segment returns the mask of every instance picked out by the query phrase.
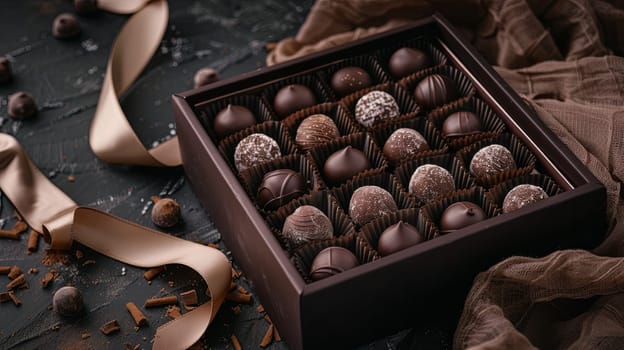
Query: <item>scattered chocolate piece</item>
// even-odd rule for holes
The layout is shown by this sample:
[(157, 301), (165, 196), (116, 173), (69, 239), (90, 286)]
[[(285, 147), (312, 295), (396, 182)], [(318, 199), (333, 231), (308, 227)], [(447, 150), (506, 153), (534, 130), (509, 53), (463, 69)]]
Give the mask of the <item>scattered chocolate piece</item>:
[(340, 137), (340, 133), (334, 121), (329, 117), (323, 114), (315, 114), (310, 116), (309, 116), (302, 121), (297, 129), (296, 133), (295, 142), (305, 151), (319, 145), (325, 144), (330, 141)]
[(193, 80), (194, 84), (194, 88), (196, 88), (210, 84), (219, 80), (219, 76), (217, 71), (211, 68), (206, 67), (198, 70), (195, 74)]
[(460, 229), (487, 219), (487, 216), (481, 207), (474, 203), (466, 201), (461, 201), (452, 204), (446, 208), (442, 214), (440, 221), (440, 229), (443, 234), (451, 233)]
[(252, 112), (247, 108), (243, 106), (228, 104), (225, 108), (218, 112), (215, 117), (213, 123), (213, 128), (218, 137), (222, 138), (229, 135), (246, 128), (252, 126), (256, 123), (256, 118)]
[(433, 164), (425, 164), (418, 167), (411, 176), (409, 184), (409, 192), (415, 195), (421, 202), (429, 202), (437, 199), (455, 190), (455, 183), (453, 177), (448, 170), (440, 166)]
[(175, 282), (173, 281), (168, 281), (168, 285), (171, 289), (172, 288), (175, 286)]
[(282, 339), (281, 336), (278, 331), (277, 327), (274, 324), (273, 333), (274, 331), (273, 336), (275, 342), (281, 342)]
[(19, 299), (15, 294), (13, 291), (9, 291), (8, 294), (10, 298), (13, 302), (15, 306), (19, 306), (18, 307), (22, 305), (22, 303)]
[(128, 311), (131, 315), (135, 323), (138, 327), (141, 327), (147, 324), (147, 320), (145, 316), (133, 302), (129, 302), (125, 305)]
[(256, 199), (261, 208), (265, 210), (275, 210), (296, 198), (306, 193), (306, 181), (302, 174), (296, 171), (289, 169), (278, 169), (266, 173), (263, 178), (257, 193)]
[(78, 316), (83, 313), (84, 309), (84, 305), (83, 298), (79, 290), (72, 286), (65, 286), (56, 291), (53, 296), (53, 302), (52, 302), (54, 311), (60, 315), (66, 317), (74, 317)]
[(151, 213), (151, 217), (152, 221), (156, 226), (164, 228), (169, 228), (175, 226), (179, 222), (181, 215), (181, 210), (180, 206), (174, 199), (168, 198), (162, 198), (155, 203), (152, 209)]
[(11, 298), (9, 294), (9, 292), (4, 292), (0, 293), (0, 303), (4, 303), (9, 301)]
[(414, 96), (418, 104), (429, 110), (443, 105), (453, 100), (457, 99), (458, 93), (452, 80), (445, 76), (437, 74), (433, 74), (421, 80), (414, 89)]
[(229, 301), (241, 303), (248, 304), (251, 302), (251, 295), (249, 294), (244, 294), (240, 292), (237, 290), (232, 290), (234, 291), (230, 291), (226, 296), (225, 299)]
[(62, 264), (68, 264), (70, 258), (66, 255), (65, 251), (61, 251), (57, 250), (47, 249), (46, 252), (46, 256), (43, 258), (42, 263), (46, 266), (50, 266), (52, 265), (61, 263)]
[(512, 154), (506, 147), (498, 144), (494, 144), (484, 147), (474, 154), (469, 166), (471, 174), (479, 178), (489, 176), (494, 176), (510, 170), (516, 169), (516, 164)]
[(97, 4), (97, 0), (74, 0), (74, 7), (76, 11), (79, 15), (83, 15), (86, 16), (95, 14), (98, 10)]
[(10, 82), (13, 78), (13, 76), (10, 62), (6, 57), (2, 56), (0, 56), (0, 84), (2, 84)]
[(386, 190), (377, 186), (362, 186), (354, 191), (351, 197), (349, 205), (349, 214), (354, 222), (359, 225), (363, 225), (373, 220), (388, 214), (398, 211), (398, 207), (391, 194)]
[(85, 332), (87, 333), (83, 333), (81, 336), (81, 337), (83, 340), (86, 339), (90, 338), (92, 335), (91, 333)]
[(503, 205), (502, 207), (503, 213), (508, 213), (519, 209), (523, 207), (547, 198), (549, 197), (542, 187), (528, 184), (523, 184), (516, 186), (508, 192), (503, 201)]
[(432, 65), (430, 58), (426, 53), (418, 49), (406, 47), (404, 47), (395, 51), (389, 58), (388, 65), (390, 72), (395, 78), (401, 78), (426, 68)]
[(399, 128), (392, 133), (386, 141), (383, 148), (383, 154), (390, 160), (395, 163), (399, 163), (404, 160), (410, 159), (420, 152), (430, 149), (426, 140), (418, 131), (408, 128)]
[(190, 306), (194, 306), (198, 304), (198, 298), (197, 293), (195, 289), (193, 289), (188, 291), (180, 293), (180, 297), (182, 298), (182, 302), (184, 306), (188, 309)]
[(273, 104), (275, 110), (278, 116), (281, 118), (285, 117), (299, 110), (315, 105), (317, 102), (316, 97), (312, 91), (306, 86), (298, 84), (293, 84), (282, 87), (277, 93), (274, 99)]
[(8, 105), (8, 113), (11, 118), (19, 120), (29, 119), (37, 114), (37, 107), (34, 99), (32, 95), (24, 91), (20, 91), (13, 94), (9, 96)]
[(241, 140), (235, 148), (234, 157), (235, 166), (239, 172), (260, 164), (267, 162), (282, 156), (278, 143), (272, 138), (264, 134), (258, 133), (254, 133)]
[(150, 281), (153, 279), (165, 269), (165, 267), (163, 266), (159, 266), (150, 269), (144, 272), (144, 278), (149, 281)]
[(329, 277), (345, 271), (359, 265), (359, 262), (353, 253), (347, 249), (342, 247), (333, 246), (321, 250), (313, 260), (310, 271), (310, 278), (315, 281)]
[(29, 274), (37, 274), (39, 271), (39, 269), (37, 268), (30, 268), (28, 271)]
[(231, 341), (233, 346), (235, 350), (242, 350), (242, 347), (237, 337), (233, 334), (232, 336), (231, 334)]
[(47, 272), (41, 280), (40, 283), (42, 287), (43, 288), (47, 288), (50, 284), (58, 275), (57, 271), (53, 269), (51, 269), (51, 270)]
[(73, 175), (68, 175), (67, 178), (68, 182), (69, 182), (73, 183), (75, 180), (75, 176)]
[(25, 283), (25, 276), (23, 273), (11, 281), (7, 284), (7, 290), (11, 290), (16, 288)]
[(444, 121), (442, 127), (442, 132), (445, 137), (461, 137), (476, 134), (482, 131), (482, 127), (480, 119), (475, 113), (468, 111), (458, 111), (448, 116)]
[(398, 117), (400, 114), (400, 109), (394, 97), (386, 92), (380, 91), (371, 91), (360, 98), (357, 102), (355, 108), (355, 117), (358, 122), (365, 127), (370, 127), (377, 122), (387, 119)]
[(85, 260), (82, 264), (82, 266), (86, 266), (91, 265), (96, 263), (96, 261), (92, 259), (87, 259), (89, 260)]
[(171, 317), (173, 319), (177, 319), (183, 316), (182, 315), (180, 311), (181, 311), (179, 307), (175, 306), (171, 306), (167, 308), (167, 316)]
[(7, 266), (0, 266), (0, 275), (8, 275), (10, 272), (12, 268), (13, 267)]
[(171, 296), (152, 298), (148, 299), (145, 303), (144, 307), (148, 308), (153, 307), (165, 306), (170, 305), (177, 304), (178, 302), (177, 296), (173, 295), (169, 295)]
[(61, 327), (59, 324), (55, 324), (57, 325), (53, 325), (51, 328), (52, 331), (59, 331)]
[(364, 152), (351, 146), (348, 146), (331, 154), (326, 160), (323, 167), (323, 173), (325, 178), (330, 185), (335, 185), (350, 179), (359, 173), (372, 167)]
[(115, 319), (106, 323), (100, 327), (100, 330), (103, 334), (108, 335), (120, 331), (120, 327), (117, 320)]
[(76, 17), (72, 14), (68, 13), (64, 13), (57, 16), (54, 20), (52, 28), (52, 34), (55, 38), (60, 39), (71, 39), (76, 37), (80, 35), (81, 31), (81, 27), (79, 22)]
[(36, 231), (31, 229), (30, 234), (29, 232), (29, 237), (27, 245), (27, 249), (29, 252), (33, 252), (37, 251), (39, 242), (39, 233)]
[(295, 247), (311, 241), (329, 239), (333, 237), (334, 229), (330, 220), (322, 211), (315, 207), (310, 205), (302, 205), (286, 218), (283, 226), (282, 233)]
[(12, 266), (10, 269), (10, 270), (7, 275), (8, 278), (12, 280), (22, 275), (22, 270), (17, 266)]
[(273, 328), (274, 328), (273, 324), (269, 324), (269, 326), (259, 345), (260, 347), (265, 348), (272, 343), (273, 339), (273, 332), (274, 334)]
[(373, 82), (369, 74), (362, 68), (353, 66), (349, 66), (338, 70), (332, 75), (331, 82), (331, 86), (337, 94), (339, 98), (361, 89), (371, 86)]
[(265, 310), (262, 304), (259, 304), (256, 308), (259, 313), (263, 313)]
[(377, 249), (381, 256), (386, 256), (420, 243), (423, 241), (423, 237), (417, 228), (407, 222), (399, 221), (399, 222), (386, 228), (380, 236)]

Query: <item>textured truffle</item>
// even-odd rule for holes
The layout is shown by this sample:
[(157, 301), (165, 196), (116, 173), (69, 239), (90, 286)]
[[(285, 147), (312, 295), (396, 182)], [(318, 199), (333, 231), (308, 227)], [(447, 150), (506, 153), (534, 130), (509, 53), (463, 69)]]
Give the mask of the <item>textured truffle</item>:
[(370, 76), (366, 71), (359, 67), (350, 66), (340, 69), (333, 74), (331, 81), (331, 86), (338, 95), (340, 97), (344, 96), (361, 89), (371, 86), (373, 83)]
[(475, 176), (479, 178), (489, 176), (494, 176), (510, 170), (516, 169), (516, 164), (512, 154), (506, 147), (498, 144), (492, 144), (481, 149), (475, 153), (470, 163), (470, 172)]
[(359, 264), (358, 260), (352, 252), (345, 248), (335, 246), (326, 248), (317, 254), (312, 263), (310, 271), (310, 278), (315, 281), (332, 276), (358, 266)]
[(383, 154), (390, 160), (395, 163), (412, 158), (418, 153), (429, 149), (429, 146), (426, 140), (418, 131), (408, 128), (401, 128), (394, 131), (386, 141), (383, 148)]
[(228, 104), (227, 107), (217, 113), (213, 123), (213, 129), (218, 136), (222, 138), (235, 132), (242, 130), (255, 124), (256, 123), (256, 119), (253, 113), (248, 108), (241, 106)]
[(333, 237), (333, 226), (330, 220), (322, 211), (315, 207), (310, 205), (304, 205), (299, 207), (290, 215), (286, 219), (283, 226), (282, 234), (292, 245), (297, 246), (311, 241), (318, 240), (329, 239)]
[(8, 115), (14, 119), (29, 119), (37, 114), (37, 108), (36, 104), (32, 95), (26, 92), (18, 92), (9, 96), (8, 105)]
[(310, 116), (303, 120), (297, 129), (295, 141), (303, 150), (308, 150), (316, 146), (324, 144), (340, 136), (340, 133), (334, 121), (328, 116), (321, 114), (316, 114)]
[(502, 209), (504, 213), (508, 213), (549, 197), (547, 193), (539, 186), (527, 184), (522, 184), (515, 187), (508, 192), (504, 199)]
[(391, 118), (394, 118), (400, 115), (400, 110), (396, 101), (392, 95), (382, 91), (371, 91), (360, 98), (357, 102), (355, 108), (355, 118), (362, 126), (369, 127), (379, 121)]
[(299, 110), (315, 105), (317, 102), (315, 95), (308, 87), (298, 84), (283, 86), (277, 93), (274, 99), (274, 108), (278, 116), (283, 118)]
[(363, 225), (377, 218), (397, 211), (398, 208), (391, 194), (383, 188), (376, 186), (362, 186), (354, 191), (351, 197), (349, 205), (349, 214), (356, 224)]
[(429, 202), (437, 199), (455, 190), (455, 185), (454, 180), (449, 171), (442, 167), (432, 164), (424, 164), (417, 168), (412, 175), (409, 184), (409, 192), (415, 195), (420, 200), (424, 202)]
[(98, 10), (97, 4), (97, 0), (74, 0), (74, 7), (76, 11), (78, 14), (88, 16), (86, 15), (91, 15), (95, 14)]
[(474, 203), (466, 201), (460, 201), (452, 204), (446, 208), (442, 214), (440, 221), (440, 227), (441, 233), (445, 234), (453, 232), (460, 229), (487, 219), (487, 216), (481, 207)]
[(428, 55), (422, 51), (417, 49), (407, 47), (403, 47), (395, 51), (389, 58), (388, 65), (390, 72), (395, 78), (401, 78), (431, 66), (431, 61)]
[(157, 226), (164, 228), (169, 228), (174, 226), (180, 221), (181, 215), (181, 208), (179, 204), (173, 199), (169, 198), (162, 198), (157, 200), (152, 209), (151, 216), (153, 223)]
[(456, 99), (458, 94), (453, 82), (448, 77), (437, 74), (433, 74), (421, 80), (414, 89), (414, 96), (417, 103), (427, 109), (433, 109)]
[(265, 174), (258, 190), (256, 199), (259, 205), (265, 210), (274, 210), (292, 200), (300, 196), (306, 192), (306, 182), (301, 173), (290, 169), (278, 169)]
[(5, 57), (4, 56), (0, 56), (0, 84), (3, 84), (11, 81), (13, 77), (11, 67), (10, 61)]
[(195, 89), (196, 88), (210, 84), (219, 80), (219, 76), (217, 71), (208, 67), (199, 69), (195, 74), (193, 79), (194, 85)]
[(482, 131), (482, 126), (479, 117), (474, 113), (467, 111), (458, 111), (448, 116), (443, 123), (442, 130), (443, 135), (449, 137), (460, 137), (478, 133)]
[(402, 221), (399, 222), (386, 228), (380, 236), (378, 242), (378, 246), (377, 250), (381, 256), (386, 256), (422, 242), (424, 238), (417, 228), (410, 224)]
[(68, 13), (64, 13), (57, 16), (54, 20), (52, 28), (52, 34), (55, 38), (60, 39), (69, 39), (74, 38), (80, 35), (81, 31), (81, 27), (77, 19), (73, 14)]
[(61, 288), (54, 293), (52, 302), (53, 310), (57, 312), (60, 315), (66, 317), (74, 317), (78, 316), (82, 314), (84, 310), (84, 304), (82, 295), (78, 289), (72, 286), (66, 286)]
[(248, 136), (239, 142), (235, 149), (234, 156), (235, 165), (238, 171), (242, 171), (246, 169), (275, 159), (281, 156), (281, 152), (278, 144), (275, 140), (268, 136), (260, 133), (256, 133)]
[(364, 153), (358, 149), (348, 146), (335, 152), (328, 157), (324, 163), (323, 172), (325, 179), (331, 184), (337, 184), (348, 180), (357, 174), (372, 167), (368, 159)]

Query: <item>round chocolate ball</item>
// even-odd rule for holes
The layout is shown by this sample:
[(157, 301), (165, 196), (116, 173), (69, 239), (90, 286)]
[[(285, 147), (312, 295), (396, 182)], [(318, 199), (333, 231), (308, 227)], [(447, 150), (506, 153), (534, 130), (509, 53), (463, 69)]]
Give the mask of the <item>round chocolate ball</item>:
[(400, 110), (396, 101), (392, 95), (382, 91), (371, 91), (360, 98), (357, 102), (355, 108), (355, 116), (357, 121), (362, 125), (366, 127), (370, 127), (377, 122), (387, 119), (396, 117), (400, 115)]
[(29, 119), (37, 114), (37, 108), (36, 104), (32, 95), (26, 92), (18, 92), (9, 96), (8, 105), (8, 113), (11, 118), (20, 120), (25, 119)]
[(381, 256), (386, 256), (422, 242), (424, 238), (417, 228), (407, 222), (399, 221), (399, 222), (386, 228), (379, 237), (377, 249)]
[(391, 161), (395, 163), (399, 163), (404, 160), (410, 159), (420, 152), (430, 149), (426, 140), (418, 131), (408, 128), (401, 128), (394, 131), (386, 141), (383, 148), (383, 154)]
[(91, 15), (95, 14), (98, 10), (97, 4), (97, 0), (74, 0), (74, 7), (77, 13), (81, 15)]
[(193, 81), (194, 81), (194, 87), (196, 88), (210, 84), (219, 80), (219, 76), (217, 71), (211, 68), (206, 67), (200, 69), (195, 73)]
[(440, 229), (442, 234), (447, 234), (487, 219), (487, 215), (479, 205), (468, 201), (461, 201), (452, 204), (446, 208), (442, 214), (440, 221)]
[(52, 28), (52, 34), (55, 38), (60, 39), (69, 39), (74, 38), (80, 35), (81, 31), (81, 27), (78, 20), (73, 14), (68, 13), (64, 13), (57, 16), (54, 20)]
[(453, 177), (448, 170), (440, 166), (433, 164), (425, 164), (418, 167), (411, 176), (409, 184), (409, 192), (415, 195), (421, 202), (429, 202), (437, 199), (455, 190), (455, 183)]
[(241, 106), (228, 104), (227, 107), (218, 112), (214, 119), (213, 128), (216, 134), (221, 138), (256, 124), (256, 119), (253, 113), (248, 108)]
[(389, 58), (388, 65), (390, 72), (395, 78), (401, 78), (431, 66), (431, 61), (428, 55), (424, 52), (418, 49), (406, 47), (403, 47), (394, 52)]
[(246, 137), (237, 144), (234, 154), (234, 159), (235, 165), (238, 171), (243, 171), (254, 166), (270, 161), (282, 156), (278, 143), (272, 138), (264, 134), (259, 133), (255, 133)]
[(350, 66), (340, 69), (333, 74), (331, 81), (331, 86), (338, 95), (340, 97), (344, 96), (361, 89), (371, 86), (373, 82), (370, 76), (366, 71), (359, 67)]
[(321, 114), (314, 114), (303, 120), (297, 129), (295, 141), (300, 148), (306, 151), (316, 146), (324, 144), (341, 136), (340, 133), (334, 121), (328, 116)]
[(0, 56), (0, 84), (3, 84), (11, 81), (13, 77), (11, 67), (10, 61), (5, 57), (4, 56)]
[(459, 96), (452, 80), (445, 76), (437, 74), (433, 74), (428, 76), (420, 81), (416, 86), (414, 90), (414, 96), (417, 103), (426, 109), (430, 110), (443, 105), (454, 100)]
[(367, 186), (363, 186), (355, 190), (351, 197), (349, 205), (349, 214), (354, 222), (359, 225), (363, 225), (375, 219), (388, 214), (398, 211), (398, 207), (391, 194), (383, 188), (372, 185)]
[(306, 181), (302, 174), (296, 171), (289, 169), (280, 169), (268, 172), (264, 175), (261, 183), (258, 189), (256, 199), (259, 205), (265, 210), (273, 210), (306, 193)]
[(317, 254), (312, 263), (310, 271), (310, 278), (315, 281), (329, 277), (353, 268), (359, 265), (357, 257), (349, 250), (342, 247), (333, 246), (324, 249)]
[(173, 199), (169, 198), (162, 198), (157, 200), (152, 209), (151, 216), (152, 222), (157, 226), (164, 228), (169, 228), (174, 226), (180, 221), (181, 215), (181, 208), (179, 204)]
[(503, 205), (502, 209), (503, 213), (508, 213), (549, 197), (542, 187), (529, 184), (522, 184), (515, 187), (508, 192), (503, 201)]
[(79, 316), (83, 313), (84, 309), (84, 305), (83, 298), (79, 290), (72, 286), (65, 286), (56, 291), (53, 296), (53, 302), (52, 300), (53, 310), (60, 315), (66, 317), (74, 317)]
[(274, 108), (278, 116), (283, 118), (299, 110), (315, 105), (317, 102), (315, 95), (308, 87), (298, 84), (283, 86), (277, 93), (274, 99)]
[(469, 166), (471, 174), (479, 178), (490, 176), (494, 176), (510, 170), (516, 169), (516, 164), (512, 154), (506, 147), (498, 144), (492, 144), (481, 149), (474, 154)]
[(311, 241), (329, 239), (333, 237), (334, 230), (331, 221), (322, 211), (315, 207), (310, 205), (304, 205), (299, 207), (290, 215), (285, 220), (282, 231), (283, 236), (294, 246), (298, 246)]
[(448, 116), (444, 121), (442, 127), (442, 132), (444, 136), (451, 137), (461, 137), (476, 134), (482, 131), (482, 127), (480, 119), (475, 113), (467, 111), (458, 111)]
[(358, 149), (348, 146), (331, 154), (326, 160), (324, 164), (323, 171), (324, 177), (330, 184), (334, 185), (350, 179), (357, 174), (372, 167), (368, 159), (364, 153)]

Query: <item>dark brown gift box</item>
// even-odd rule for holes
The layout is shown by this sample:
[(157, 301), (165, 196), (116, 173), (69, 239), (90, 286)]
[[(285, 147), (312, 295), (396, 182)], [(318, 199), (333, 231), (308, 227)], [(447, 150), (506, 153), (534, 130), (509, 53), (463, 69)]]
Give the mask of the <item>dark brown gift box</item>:
[[(532, 112), (520, 98), (494, 71), (472, 47), (460, 38), (445, 19), (436, 15), (412, 26), (377, 35), (355, 42), (174, 96), (173, 102), (184, 167), (189, 180), (245, 273), (253, 282), (255, 291), (279, 330), (292, 348), (341, 348), (368, 341), (427, 320), (449, 305), (457, 316), (474, 275), (513, 253), (540, 256), (559, 248), (595, 246), (602, 238), (605, 231), (605, 189), (582, 164)], [(314, 74), (343, 59), (396, 49), (421, 36), (430, 37), (453, 65), (469, 78), (479, 95), (503, 121), (507, 129), (525, 144), (538, 160), (535, 171), (551, 177), (564, 192), (515, 212), (498, 216), (449, 234), (441, 236), (326, 279), (307, 284), (294, 266), (287, 251), (283, 249), (210, 136), (198, 115), (211, 102), (238, 95), (262, 93), (264, 87), (294, 76)]]

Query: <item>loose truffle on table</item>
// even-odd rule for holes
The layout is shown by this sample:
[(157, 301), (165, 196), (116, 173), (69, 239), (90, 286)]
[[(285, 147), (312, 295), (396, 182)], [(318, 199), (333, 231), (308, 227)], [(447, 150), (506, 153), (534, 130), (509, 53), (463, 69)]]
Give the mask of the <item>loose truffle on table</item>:
[(157, 200), (152, 209), (151, 216), (152, 222), (157, 226), (164, 228), (169, 228), (174, 226), (180, 221), (181, 215), (181, 208), (179, 204), (173, 199), (169, 198), (161, 198)]
[(424, 238), (417, 228), (407, 222), (399, 221), (399, 222), (385, 229), (380, 236), (378, 241), (377, 250), (381, 256), (386, 256), (422, 242)]
[(255, 133), (246, 137), (237, 144), (234, 154), (234, 159), (235, 165), (238, 171), (242, 171), (257, 165), (270, 161), (282, 156), (278, 143), (272, 138), (266, 135), (259, 133)]
[(357, 174), (372, 167), (370, 162), (363, 152), (351, 146), (348, 146), (331, 154), (326, 160), (324, 164), (323, 171), (324, 177), (330, 184), (334, 185), (350, 179)]
[(213, 128), (216, 134), (221, 138), (256, 124), (256, 119), (253, 113), (247, 108), (243, 106), (228, 104), (225, 108), (218, 112), (214, 119)]
[(487, 215), (479, 205), (468, 201), (461, 201), (452, 204), (446, 208), (442, 214), (440, 221), (440, 230), (442, 234), (447, 234), (487, 219)]
[(404, 47), (395, 51), (389, 58), (388, 65), (390, 72), (395, 78), (401, 78), (431, 66), (431, 61), (428, 55), (424, 52), (418, 49), (406, 47)]
[(363, 225), (375, 219), (388, 214), (398, 211), (398, 207), (391, 194), (383, 188), (372, 185), (367, 186), (363, 186), (355, 190), (351, 197), (349, 205), (349, 214), (354, 222), (359, 225)]
[(344, 96), (361, 89), (371, 86), (373, 82), (369, 74), (363, 69), (359, 67), (351, 66), (337, 70), (332, 76), (331, 86), (338, 95), (340, 97)]
[(297, 111), (317, 104), (317, 99), (313, 92), (306, 86), (299, 84), (293, 84), (282, 87), (277, 93), (273, 102), (274, 108), (278, 116), (283, 118)]
[(72, 14), (68, 13), (64, 13), (57, 16), (54, 20), (52, 28), (52, 34), (55, 38), (60, 39), (69, 39), (74, 38), (80, 35), (81, 31), (81, 27), (79, 22), (76, 17)]
[(198, 70), (195, 74), (193, 80), (194, 84), (194, 88), (196, 88), (210, 84), (219, 80), (219, 76), (217, 71), (212, 68), (206, 67)]
[(304, 205), (299, 207), (291, 214), (285, 220), (282, 231), (282, 235), (294, 246), (298, 246), (311, 241), (329, 239), (334, 236), (334, 228), (329, 218), (319, 209), (310, 205)]
[(261, 183), (258, 189), (256, 199), (259, 205), (265, 210), (273, 210), (306, 193), (306, 181), (302, 174), (296, 171), (289, 169), (280, 169), (268, 172), (264, 175)]
[(475, 113), (467, 111), (458, 111), (448, 116), (444, 121), (442, 127), (442, 132), (445, 137), (461, 137), (476, 134), (482, 131), (482, 127), (480, 119)]
[(340, 133), (334, 121), (328, 116), (321, 114), (314, 114), (304, 119), (297, 128), (295, 142), (302, 149), (306, 151), (316, 146), (324, 144), (339, 137)]
[(395, 130), (386, 141), (383, 148), (383, 154), (390, 160), (395, 163), (399, 163), (403, 160), (410, 159), (420, 152), (430, 149), (426, 140), (418, 131), (408, 128), (400, 128)]
[(66, 317), (74, 317), (78, 316), (82, 314), (84, 310), (84, 304), (82, 295), (78, 289), (72, 286), (66, 286), (61, 288), (54, 293), (52, 302), (53, 310), (57, 312), (60, 315)]
[(13, 77), (11, 67), (10, 61), (5, 57), (4, 56), (0, 56), (0, 84), (3, 84), (11, 81)]
[(324, 249), (317, 254), (312, 263), (310, 271), (310, 278), (315, 281), (329, 277), (353, 268), (359, 265), (359, 262), (356, 256), (349, 250), (342, 247), (333, 246)]
[(409, 186), (409, 192), (413, 194), (421, 201), (426, 203), (437, 199), (455, 190), (455, 183), (453, 177), (448, 170), (440, 166), (433, 164), (425, 164), (417, 167), (410, 179)]
[(385, 92), (376, 90), (368, 93), (361, 97), (357, 102), (355, 108), (355, 117), (358, 122), (365, 127), (369, 127), (378, 122), (387, 119), (396, 117), (400, 115), (400, 110), (398, 105), (393, 96)]
[(416, 86), (414, 90), (414, 96), (417, 103), (426, 109), (430, 110), (443, 105), (454, 100), (459, 96), (452, 80), (444, 75), (434, 74), (428, 76), (420, 81)]
[(8, 113), (11, 118), (20, 120), (25, 119), (29, 119), (37, 114), (37, 108), (36, 104), (32, 95), (26, 92), (18, 92), (9, 96), (8, 105)]
[(508, 213), (549, 197), (542, 187), (529, 184), (522, 184), (515, 187), (508, 192), (503, 201), (502, 209), (503, 213)]
[(479, 178), (490, 176), (494, 176), (510, 170), (516, 169), (516, 164), (512, 154), (506, 147), (498, 144), (492, 144), (481, 149), (474, 154), (470, 163), (470, 173)]

